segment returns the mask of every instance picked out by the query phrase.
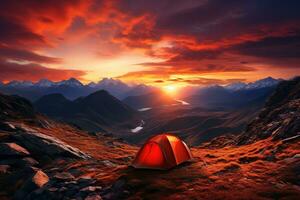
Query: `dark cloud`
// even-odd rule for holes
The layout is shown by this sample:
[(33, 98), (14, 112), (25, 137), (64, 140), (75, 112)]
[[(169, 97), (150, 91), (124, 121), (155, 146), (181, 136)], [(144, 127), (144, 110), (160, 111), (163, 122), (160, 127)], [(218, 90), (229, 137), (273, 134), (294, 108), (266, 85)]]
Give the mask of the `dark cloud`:
[(0, 80), (6, 82), (6, 81), (15, 80), (26, 80), (37, 81), (41, 79), (42, 78), (46, 78), (50, 80), (56, 81), (68, 79), (70, 77), (81, 79), (82, 76), (86, 74), (86, 72), (81, 70), (58, 69), (48, 68), (39, 64), (32, 63), (28, 64), (21, 64), (3, 61), (4, 60), (0, 60)]
[(38, 54), (27, 50), (22, 49), (4, 48), (6, 47), (1, 48), (0, 46), (0, 58), (5, 59), (9, 59), (17, 61), (26, 61), (42, 63), (61, 63), (62, 61), (62, 59), (41, 55)]
[(41, 35), (33, 32), (22, 24), (19, 23), (11, 19), (9, 19), (5, 17), (0, 17), (0, 25), (1, 29), (0, 34), (0, 41), (2, 45), (19, 47), (18, 46), (29, 48), (32, 48), (38, 46), (47, 46), (47, 42), (46, 42), (44, 37)]
[(300, 52), (300, 33), (299, 35), (293, 36), (271, 37), (265, 38), (259, 41), (251, 41), (243, 43), (239, 45), (235, 45), (235, 46), (231, 48), (236, 52), (241, 54), (253, 56), (258, 57), (262, 57), (275, 59), (294, 58), (299, 58)]

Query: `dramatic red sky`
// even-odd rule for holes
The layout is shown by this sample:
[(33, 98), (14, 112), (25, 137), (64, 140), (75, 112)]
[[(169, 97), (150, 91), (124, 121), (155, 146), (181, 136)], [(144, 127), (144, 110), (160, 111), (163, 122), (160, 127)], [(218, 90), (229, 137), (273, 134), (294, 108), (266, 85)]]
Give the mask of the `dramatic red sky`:
[(225, 0), (81, 0), (5, 0), (1, 1), (0, 24), (0, 80), (6, 82), (12, 80), (27, 80), (36, 81), (42, 78), (46, 78), (56, 81), (74, 77), (84, 82), (97, 81), (104, 77), (116, 77), (126, 81), (141, 82), (160, 85), (173, 84), (207, 84), (216, 83), (223, 84), (239, 80), (250, 81), (268, 76), (287, 78), (300, 74), (300, 1), (296, 0)]

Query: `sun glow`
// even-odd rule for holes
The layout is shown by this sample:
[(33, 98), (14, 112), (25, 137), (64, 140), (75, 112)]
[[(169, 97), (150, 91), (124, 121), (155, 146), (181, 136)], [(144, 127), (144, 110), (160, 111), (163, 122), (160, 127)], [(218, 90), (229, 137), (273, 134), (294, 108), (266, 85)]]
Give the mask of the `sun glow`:
[(166, 85), (168, 86), (164, 86), (163, 89), (165, 92), (171, 95), (175, 95), (177, 91), (177, 87), (173, 85)]

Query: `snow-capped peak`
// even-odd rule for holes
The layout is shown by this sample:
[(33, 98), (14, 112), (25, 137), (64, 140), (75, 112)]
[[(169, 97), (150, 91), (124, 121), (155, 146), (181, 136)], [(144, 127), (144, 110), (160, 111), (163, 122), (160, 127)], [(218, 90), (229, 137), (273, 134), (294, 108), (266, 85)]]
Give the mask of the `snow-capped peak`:
[(6, 85), (12, 87), (29, 87), (34, 85), (35, 84), (30, 81), (15, 81), (15, 80), (10, 82)]
[(266, 77), (268, 78), (261, 79), (254, 82), (253, 82), (247, 84), (242, 82), (238, 82), (230, 84), (224, 87), (229, 90), (236, 91), (246, 89), (244, 90), (258, 89), (262, 88), (271, 87), (276, 85), (282, 80), (280, 79), (275, 79), (271, 77)]
[(247, 86), (247, 84), (242, 82), (234, 82), (236, 83), (232, 83), (230, 84), (225, 86), (225, 88), (231, 90), (235, 91), (243, 89)]
[(81, 82), (74, 78), (69, 78), (71, 79), (61, 81), (56, 84), (59, 85), (64, 85), (74, 87), (80, 87), (84, 85), (81, 83)]
[(246, 89), (255, 89), (269, 87), (276, 85), (281, 81), (279, 79), (275, 79), (271, 77), (268, 77), (263, 79), (247, 84)]
[(103, 78), (102, 80), (98, 82), (98, 85), (108, 86), (109, 85), (117, 85), (124, 84), (123, 82), (117, 79), (109, 78)]
[(47, 79), (42, 79), (38, 81), (35, 85), (39, 87), (50, 87), (55, 85), (55, 83)]

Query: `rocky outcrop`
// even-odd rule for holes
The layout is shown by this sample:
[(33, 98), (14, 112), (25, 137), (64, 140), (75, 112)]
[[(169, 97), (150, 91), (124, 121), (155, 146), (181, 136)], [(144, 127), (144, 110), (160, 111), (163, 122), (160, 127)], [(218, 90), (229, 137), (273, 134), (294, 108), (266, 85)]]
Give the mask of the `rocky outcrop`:
[(56, 138), (37, 132), (33, 130), (29, 130), (23, 129), (21, 128), (20, 130), (16, 132), (11, 134), (11, 138), (15, 141), (20, 144), (26, 148), (31, 152), (34, 157), (39, 157), (41, 158), (47, 156), (53, 159), (59, 157), (68, 157), (84, 159), (88, 159), (89, 157), (88, 155), (82, 152), (78, 149), (71, 146)]
[(49, 177), (41, 170), (36, 170), (26, 181), (20, 189), (15, 193), (14, 198), (15, 199), (26, 199), (27, 196), (33, 191), (43, 187), (43, 186), (49, 182)]
[(238, 140), (238, 144), (246, 144), (254, 142), (258, 140), (267, 138), (271, 137), (275, 140), (283, 140), (292, 137), (300, 135), (300, 76), (294, 79), (289, 81), (284, 81), (279, 84), (276, 90), (266, 103), (265, 107), (260, 113), (257, 118), (252, 121), (247, 127), (244, 133), (240, 136)]
[(9, 156), (26, 156), (30, 154), (26, 149), (20, 146), (15, 143), (0, 143), (0, 157)]

